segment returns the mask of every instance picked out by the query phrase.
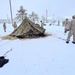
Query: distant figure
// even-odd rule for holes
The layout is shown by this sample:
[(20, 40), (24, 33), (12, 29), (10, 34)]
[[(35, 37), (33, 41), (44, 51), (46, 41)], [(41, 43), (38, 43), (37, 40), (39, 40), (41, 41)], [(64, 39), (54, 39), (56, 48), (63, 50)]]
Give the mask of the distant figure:
[(14, 29), (18, 28), (17, 27), (17, 25), (15, 21), (13, 25)]
[(48, 25), (51, 26), (51, 23)]
[(70, 23), (68, 36), (67, 39), (66, 43), (69, 43), (70, 39), (70, 38), (73, 34), (73, 39), (72, 43), (75, 44), (75, 15), (71, 17), (73, 18), (72, 19)]
[(65, 26), (65, 21), (63, 21), (62, 24), (62, 26)]
[(45, 24), (41, 21), (40, 20), (41, 24), (41, 27), (42, 29)]
[(7, 26), (6, 28), (6, 23), (4, 23), (3, 26), (4, 32), (6, 32), (6, 30)]
[(58, 26), (60, 26), (60, 21), (58, 19)]
[(8, 60), (10, 59), (5, 59), (5, 57), (4, 56), (0, 56), (0, 68), (1, 68), (10, 61)]
[(65, 25), (64, 23), (65, 27), (64, 33), (67, 33), (65, 32), (69, 31), (69, 23), (71, 22), (68, 21), (68, 17), (65, 21)]

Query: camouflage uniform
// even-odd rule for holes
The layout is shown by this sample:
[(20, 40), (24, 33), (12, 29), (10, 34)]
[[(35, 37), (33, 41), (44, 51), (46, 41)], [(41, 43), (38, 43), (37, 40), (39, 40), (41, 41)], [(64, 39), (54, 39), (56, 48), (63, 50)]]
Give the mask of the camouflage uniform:
[(69, 31), (69, 23), (68, 19), (66, 19), (65, 24), (65, 29), (64, 33), (67, 33), (65, 32)]
[(69, 31), (66, 43), (69, 43), (70, 39), (70, 38), (73, 34), (73, 42), (71, 42), (75, 44), (75, 16), (72, 16), (73, 20), (71, 20), (69, 28)]
[(17, 25), (15, 21), (13, 25), (14, 29), (18, 28), (17, 27)]
[(6, 24), (4, 22), (3, 27), (5, 33), (6, 31)]

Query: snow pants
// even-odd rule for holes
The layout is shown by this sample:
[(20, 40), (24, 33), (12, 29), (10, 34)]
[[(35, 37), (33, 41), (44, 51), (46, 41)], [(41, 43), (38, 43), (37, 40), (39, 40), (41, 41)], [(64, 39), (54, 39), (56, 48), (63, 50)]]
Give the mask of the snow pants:
[(71, 36), (73, 35), (73, 42), (75, 42), (75, 30), (70, 30), (68, 34), (67, 41), (70, 41)]

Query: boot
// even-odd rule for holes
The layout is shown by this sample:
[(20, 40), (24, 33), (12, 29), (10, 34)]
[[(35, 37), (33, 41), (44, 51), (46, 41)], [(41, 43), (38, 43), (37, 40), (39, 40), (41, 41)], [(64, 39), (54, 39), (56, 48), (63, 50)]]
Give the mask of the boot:
[(74, 41), (73, 41), (72, 42), (74, 45), (75, 43)]
[(69, 42), (70, 41), (66, 41), (67, 45)]

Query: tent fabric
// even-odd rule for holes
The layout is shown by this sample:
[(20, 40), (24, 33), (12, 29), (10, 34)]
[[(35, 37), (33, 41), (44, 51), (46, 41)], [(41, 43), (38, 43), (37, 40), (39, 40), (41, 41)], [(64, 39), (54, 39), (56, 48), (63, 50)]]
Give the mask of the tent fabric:
[(40, 27), (40, 25), (38, 24), (36, 24), (29, 20), (27, 16), (19, 26), (18, 28), (13, 31), (10, 35), (10, 36), (21, 37), (31, 37), (40, 36), (44, 34), (45, 30), (44, 28)]

